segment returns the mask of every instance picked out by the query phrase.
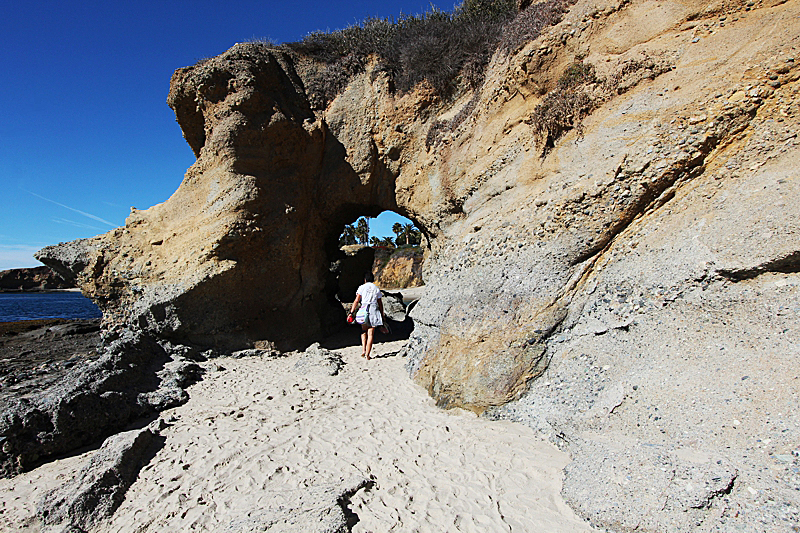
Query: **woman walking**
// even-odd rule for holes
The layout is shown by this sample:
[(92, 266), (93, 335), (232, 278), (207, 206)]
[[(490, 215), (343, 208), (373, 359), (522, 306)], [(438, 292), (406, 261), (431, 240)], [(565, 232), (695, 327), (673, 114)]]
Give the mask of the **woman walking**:
[(364, 283), (357, 289), (356, 298), (351, 307), (350, 315), (353, 315), (360, 305), (365, 308), (365, 321), (361, 324), (362, 330), (361, 336), (362, 356), (369, 360), (373, 343), (375, 328), (381, 326), (385, 323), (385, 317), (382, 300), (382, 294), (378, 287), (374, 284), (374, 277), (371, 271), (367, 271), (364, 277)]

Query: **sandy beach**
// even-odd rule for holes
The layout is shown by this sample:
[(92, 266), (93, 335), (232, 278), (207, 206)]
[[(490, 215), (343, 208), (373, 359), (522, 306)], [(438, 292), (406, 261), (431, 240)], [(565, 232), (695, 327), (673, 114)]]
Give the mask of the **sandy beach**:
[[(522, 425), (484, 420), (466, 411), (440, 411), (422, 389), (410, 381), (397, 354), (403, 341), (376, 344), (376, 358), (368, 362), (361, 358), (358, 345), (339, 349), (344, 364), (336, 376), (303, 364), (304, 353), (278, 357), (223, 358), (205, 362), (206, 378), (189, 388), (190, 402), (161, 414), (165, 444), (140, 474), (113, 517), (94, 531), (103, 532), (211, 531), (302, 531), (293, 525), (298, 517), (321, 522), (332, 504), (329, 495), (349, 490), (346, 506), (353, 532), (548, 531), (578, 532), (590, 530), (560, 498), (562, 470), (569, 458)], [(46, 491), (71, 478), (93, 452), (50, 463), (12, 479), (0, 480), (0, 526), (3, 531), (38, 531), (34, 505)]]

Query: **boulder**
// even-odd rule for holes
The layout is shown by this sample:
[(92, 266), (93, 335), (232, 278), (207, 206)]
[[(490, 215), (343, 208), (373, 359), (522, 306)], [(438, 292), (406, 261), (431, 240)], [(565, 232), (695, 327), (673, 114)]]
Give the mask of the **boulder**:
[(71, 531), (88, 531), (103, 520), (111, 516), (123, 501), (126, 491), (135, 480), (142, 466), (148, 462), (164, 441), (150, 426), (141, 429), (128, 431), (109, 437), (73, 479), (69, 480), (62, 486), (47, 493), (37, 505), (37, 514), (48, 530)]
[(386, 317), (392, 321), (399, 322), (403, 322), (407, 316), (402, 294), (399, 292), (395, 293), (383, 290), (382, 291), (382, 304)]
[(332, 376), (336, 376), (345, 364), (340, 354), (320, 347), (319, 343), (314, 343), (301, 353), (299, 360), (294, 364), (294, 370), (302, 374)]

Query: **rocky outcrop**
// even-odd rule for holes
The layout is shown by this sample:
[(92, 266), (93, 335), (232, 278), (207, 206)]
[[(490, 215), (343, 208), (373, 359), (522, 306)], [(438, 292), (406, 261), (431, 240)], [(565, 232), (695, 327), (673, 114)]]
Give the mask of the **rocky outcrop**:
[(520, 49), (495, 53), (482, 86), (443, 100), (423, 84), (405, 94), (394, 92), (387, 73), (371, 63), (325, 110), (312, 107), (303, 89), (310, 61), (254, 43), (237, 45), (222, 55), (175, 73), (169, 100), (198, 159), (175, 194), (162, 205), (132, 213), (125, 226), (101, 237), (42, 250), (39, 259), (79, 281), (82, 289), (99, 303), (108, 322), (130, 323), (175, 342), (244, 348), (262, 343), (290, 346), (311, 342), (343, 315), (330, 280), (339, 232), (346, 222), (390, 208), (412, 219), (428, 242), (425, 295), (411, 313), (416, 325), (406, 349), (409, 372), (441, 404), (528, 423), (569, 451), (575, 460), (566, 472), (565, 497), (591, 523), (617, 531), (758, 530), (766, 520), (776, 532), (797, 522), (798, 402), (793, 370), (798, 364), (800, 281), (798, 226), (798, 62), (800, 1), (581, 1), (557, 24)]
[(140, 333), (123, 331), (115, 338), (107, 339), (105, 348), (98, 358), (75, 368), (48, 388), (4, 403), (0, 420), (0, 476), (7, 477), (28, 469), (50, 458), (98, 441), (124, 428), (133, 421), (167, 408), (179, 405), (189, 399), (184, 387), (199, 379), (201, 367), (177, 354), (177, 350), (172, 350), (172, 356), (159, 344)]
[(373, 271), (377, 285), (383, 289), (397, 289), (419, 287), (424, 285), (422, 274), (424, 257), (422, 249), (418, 247), (411, 248), (389, 249), (376, 249)]
[(73, 479), (68, 481), (62, 486), (47, 493), (37, 507), (37, 513), (42, 523), (49, 531), (86, 531), (112, 515), (122, 502), (126, 491), (135, 480), (141, 467), (149, 461), (157, 450), (163, 445), (163, 437), (158, 436), (156, 426), (125, 432), (109, 437)]
[(270, 342), (285, 349), (309, 342), (344, 321), (343, 312), (335, 299), (336, 287), (331, 281), (330, 264), (339, 257), (338, 238), (342, 227), (360, 214), (376, 215), (385, 209), (396, 209), (394, 180), (399, 164), (380, 160), (374, 142), (362, 135), (370, 127), (380, 94), (366, 78), (359, 83), (372, 95), (359, 102), (360, 117), (356, 119), (343, 110), (327, 121), (312, 109), (304, 93), (302, 81), (287, 54), (253, 43), (237, 45), (221, 56), (175, 72), (168, 100), (198, 160), (188, 171), (181, 186), (169, 200), (146, 211), (133, 210), (125, 226), (100, 237), (44, 249), (37, 256), (60, 273), (77, 279), (85, 294), (97, 302), (108, 322), (131, 324), (177, 342), (234, 349)]
[(39, 291), (74, 288), (75, 285), (64, 280), (49, 268), (45, 266), (40, 267), (12, 269), (0, 271), (0, 292)]

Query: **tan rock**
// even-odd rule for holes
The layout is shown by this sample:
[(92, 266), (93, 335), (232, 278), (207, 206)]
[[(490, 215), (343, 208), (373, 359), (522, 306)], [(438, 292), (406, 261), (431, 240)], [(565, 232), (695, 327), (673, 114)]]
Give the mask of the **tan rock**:
[(360, 214), (376, 214), (384, 208), (395, 208), (393, 178), (391, 171), (367, 172), (378, 164), (378, 154), (368, 148), (348, 152), (330, 129), (344, 123), (322, 120), (310, 107), (287, 56), (256, 44), (240, 44), (218, 57), (177, 71), (173, 77), (169, 99), (187, 140), (198, 158), (171, 199), (146, 211), (133, 211), (124, 227), (94, 239), (65, 247), (47, 248), (40, 255), (57, 269), (75, 271), (85, 293), (99, 303), (108, 322), (135, 324), (177, 341), (211, 347), (238, 348), (251, 346), (257, 342), (273, 342), (282, 347), (300, 345), (318, 338), (344, 318), (327, 275), (341, 227)]
[(423, 253), (420, 248), (414, 248), (382, 250), (377, 248), (372, 272), (375, 274), (376, 284), (383, 289), (394, 289), (420, 287), (425, 284), (422, 277)]

